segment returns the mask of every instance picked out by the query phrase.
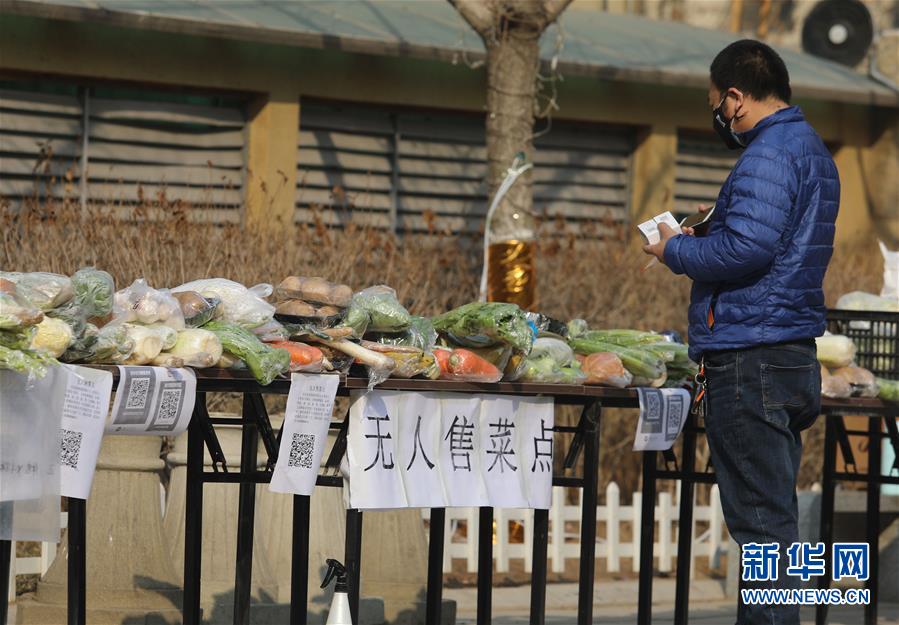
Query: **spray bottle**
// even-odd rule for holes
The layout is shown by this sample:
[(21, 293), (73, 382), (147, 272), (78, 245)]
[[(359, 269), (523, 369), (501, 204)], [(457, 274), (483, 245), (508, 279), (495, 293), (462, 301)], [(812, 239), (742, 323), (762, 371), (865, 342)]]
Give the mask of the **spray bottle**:
[(326, 625), (353, 625), (348, 597), (348, 587), (347, 570), (340, 562), (334, 559), (327, 559), (328, 570), (320, 588), (326, 588), (334, 578), (336, 579), (335, 590), (330, 608)]

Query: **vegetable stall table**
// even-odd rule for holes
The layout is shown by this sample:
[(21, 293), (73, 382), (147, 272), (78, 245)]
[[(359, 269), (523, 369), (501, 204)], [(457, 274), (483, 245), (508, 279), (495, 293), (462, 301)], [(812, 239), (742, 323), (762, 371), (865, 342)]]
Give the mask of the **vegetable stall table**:
[[(888, 439), (899, 457), (899, 434), (896, 423), (899, 412), (899, 405), (868, 398), (831, 399), (823, 398), (821, 411), (826, 420), (820, 528), (820, 541), (830, 545), (833, 541), (834, 496), (836, 481), (867, 483), (866, 541), (870, 544), (870, 576), (865, 586), (870, 590), (871, 602), (865, 609), (864, 624), (873, 625), (877, 622), (878, 559), (880, 488), (882, 484), (899, 484), (899, 476), (881, 474), (881, 444), (884, 438)], [(688, 624), (690, 560), (691, 562), (694, 487), (696, 483), (714, 484), (715, 476), (708, 466), (698, 471), (695, 465), (698, 437), (706, 431), (691, 413), (684, 426), (680, 464), (672, 451), (662, 453), (666, 468), (658, 468), (657, 452), (644, 452), (638, 618), (638, 625), (651, 625), (653, 543), (654, 539), (654, 504), (658, 480), (665, 479), (679, 480), (681, 484), (674, 621), (676, 625)], [(837, 448), (839, 444), (846, 466), (855, 466), (848, 435), (866, 436), (869, 444), (868, 470), (864, 475), (854, 471), (836, 472)], [(843, 415), (862, 415), (870, 417), (868, 431), (846, 431)], [(825, 575), (818, 578), (818, 588), (830, 587), (831, 563), (828, 557)], [(823, 625), (826, 621), (827, 605), (818, 605), (816, 612), (816, 624)], [(893, 467), (899, 469), (899, 458)]]
[[(280, 434), (272, 429), (263, 399), (264, 394), (288, 395), (291, 381), (285, 376), (261, 387), (248, 373), (221, 369), (199, 369), (197, 373), (197, 399), (188, 431), (183, 614), (183, 625), (198, 625), (201, 621), (200, 598), (203, 485), (207, 483), (228, 483), (240, 485), (234, 603), (234, 624), (249, 624), (256, 484), (270, 482), (278, 454)], [(552, 431), (573, 434), (563, 465), (566, 473), (575, 468), (580, 452), (584, 452), (582, 475), (553, 475), (552, 485), (583, 488), (581, 524), (578, 624), (592, 624), (600, 421), (602, 407), (638, 407), (637, 391), (590, 386), (517, 383), (480, 384), (451, 381), (390, 379), (379, 385), (378, 389), (417, 392), (446, 392), (553, 397), (556, 405), (574, 405), (582, 408), (577, 426), (556, 425)], [(70, 625), (84, 625), (86, 605), (85, 505), (82, 500), (71, 500), (69, 509), (68, 616)], [(309, 541), (310, 497), (294, 495), (290, 622), (294, 625), (306, 624)], [(426, 623), (441, 623), (443, 545), (445, 526), (445, 508), (431, 509), (427, 582)], [(493, 508), (484, 507), (479, 515), (477, 623), (484, 625), (491, 623), (493, 555)], [(531, 591), (530, 624), (544, 624), (549, 515), (547, 510), (535, 510)], [(362, 511), (349, 508), (346, 512), (345, 564), (350, 574), (350, 605), (355, 621), (358, 616), (361, 561)], [(244, 397), (241, 417), (210, 417), (206, 404), (206, 394), (219, 392), (240, 393)], [(239, 465), (227, 462), (213, 427), (218, 424), (239, 425), (242, 430), (242, 450)], [(349, 417), (330, 426), (338, 431), (338, 437), (326, 466), (336, 468), (344, 451)], [(365, 390), (368, 380), (364, 377), (342, 376), (337, 394), (345, 396), (355, 390)], [(316, 485), (326, 487), (343, 487), (342, 477), (319, 474)], [(269, 460), (264, 470), (257, 469), (256, 456), (260, 439)], [(212, 471), (204, 470), (204, 446), (213, 460)], [(6, 619), (5, 593), (0, 615)], [(110, 367), (115, 378), (119, 369)]]

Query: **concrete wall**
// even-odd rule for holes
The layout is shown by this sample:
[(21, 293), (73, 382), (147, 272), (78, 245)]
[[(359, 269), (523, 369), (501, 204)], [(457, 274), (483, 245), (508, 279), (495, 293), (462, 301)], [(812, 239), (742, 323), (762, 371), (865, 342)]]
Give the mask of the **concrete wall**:
[[(40, 74), (84, 80), (123, 81), (184, 89), (219, 90), (249, 94), (252, 98), (247, 129), (247, 223), (269, 223), (293, 219), (300, 100), (303, 96), (385, 104), (476, 111), (484, 110), (485, 76), (483, 69), (471, 69), (467, 65), (270, 45), (7, 15), (0, 22), (0, 74), (7, 77)], [(639, 126), (641, 139), (635, 154), (631, 198), (635, 217), (672, 207), (677, 128), (709, 129), (709, 113), (702, 90), (569, 77), (559, 85), (560, 118)], [(872, 144), (871, 109), (862, 106), (814, 101), (798, 101), (825, 140), (840, 147), (835, 155), (844, 181), (839, 238), (854, 238), (871, 231), (868, 197), (859, 167), (858, 151)], [(273, 195), (273, 189), (290, 189)]]

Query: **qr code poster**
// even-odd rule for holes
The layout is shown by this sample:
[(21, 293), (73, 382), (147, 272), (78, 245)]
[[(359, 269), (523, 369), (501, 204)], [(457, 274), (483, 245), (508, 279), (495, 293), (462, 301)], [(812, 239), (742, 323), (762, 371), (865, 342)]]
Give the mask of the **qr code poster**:
[(94, 472), (101, 444), (112, 391), (113, 377), (110, 372), (71, 365), (63, 365), (67, 375), (65, 399), (60, 430), (59, 445), (61, 477), (61, 495), (72, 498), (87, 499), (90, 492)]
[(326, 374), (315, 375), (294, 373), (291, 378), (291, 385), (286, 406), (278, 457), (269, 488), (273, 492), (311, 496), (315, 486), (326, 444), (339, 380), (339, 376)]
[(161, 367), (141, 367), (119, 366), (120, 378), (113, 407), (111, 419), (106, 428), (106, 433), (138, 435), (142, 434), (175, 436), (186, 429), (192, 415), (196, 394), (196, 376), (190, 369), (172, 369)]
[(689, 409), (690, 395), (686, 390), (670, 388), (661, 389), (649, 388), (639, 388), (638, 392), (640, 408), (640, 414), (633, 446), (634, 451), (654, 450), (659, 451), (670, 449), (682, 430)]

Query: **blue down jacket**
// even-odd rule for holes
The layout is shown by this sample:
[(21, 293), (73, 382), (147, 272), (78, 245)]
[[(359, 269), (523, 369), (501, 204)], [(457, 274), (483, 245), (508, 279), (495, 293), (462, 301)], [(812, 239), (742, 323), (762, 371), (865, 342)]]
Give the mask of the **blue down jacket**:
[[(838, 172), (828, 149), (804, 117), (798, 106), (782, 109), (760, 121), (754, 128), (740, 135), (748, 145), (720, 190), (708, 233), (705, 237), (678, 236), (668, 241), (664, 256), (667, 264), (675, 274), (686, 274), (694, 281), (689, 310), (690, 357), (698, 362), (704, 352), (771, 344), (820, 336), (825, 330), (825, 308), (822, 282), (832, 251), (840, 193)], [(713, 311), (714, 325), (709, 326), (709, 310)]]

